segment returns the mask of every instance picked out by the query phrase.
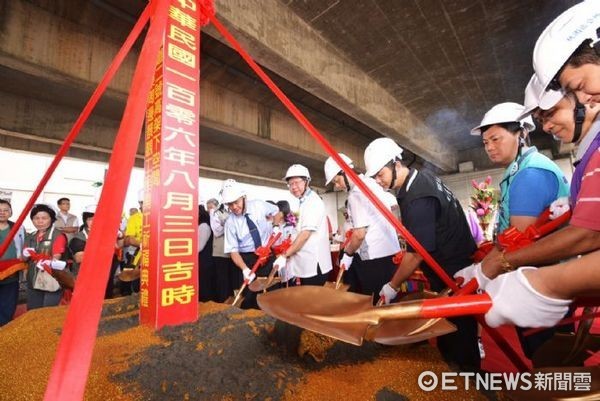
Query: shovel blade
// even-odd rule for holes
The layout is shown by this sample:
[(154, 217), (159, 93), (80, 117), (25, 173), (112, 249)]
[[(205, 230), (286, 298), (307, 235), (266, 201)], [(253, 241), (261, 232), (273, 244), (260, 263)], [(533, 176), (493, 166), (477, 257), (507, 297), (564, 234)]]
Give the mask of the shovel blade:
[(281, 281), (280, 277), (272, 277), (274, 278), (266, 277), (258, 277), (247, 287), (253, 292), (261, 292), (271, 287), (280, 283)]
[(243, 301), (245, 299), (244, 298), (241, 294), (241, 290), (234, 290), (234, 295), (227, 298), (224, 303), (232, 306), (239, 307)]
[(335, 289), (339, 291), (343, 291), (347, 292), (349, 290), (350, 286), (349, 284), (345, 284), (341, 283), (340, 282), (339, 287), (336, 288), (336, 283), (334, 282), (327, 281), (326, 283), (325, 281), (324, 287)]
[[(376, 329), (370, 339), (375, 342), (388, 345), (397, 345), (414, 343), (451, 333), (457, 330), (455, 325), (444, 319), (432, 319), (437, 321), (425, 330), (420, 329), (429, 323), (431, 319), (404, 319), (402, 320), (392, 320), (382, 322)], [(416, 334), (411, 333), (416, 332)]]
[(140, 278), (140, 271), (139, 267), (134, 269), (124, 269), (118, 277), (118, 279), (124, 282), (130, 282), (135, 281), (135, 280)]
[(321, 286), (297, 286), (277, 290), (258, 295), (257, 300), (260, 307), (264, 312), (280, 320), (314, 332), (328, 336), (344, 342), (356, 345), (362, 345), (363, 339), (369, 324), (365, 322), (339, 322), (333, 323), (316, 320), (305, 315), (335, 315), (341, 313), (357, 313), (364, 312), (373, 308), (371, 296), (345, 292)]

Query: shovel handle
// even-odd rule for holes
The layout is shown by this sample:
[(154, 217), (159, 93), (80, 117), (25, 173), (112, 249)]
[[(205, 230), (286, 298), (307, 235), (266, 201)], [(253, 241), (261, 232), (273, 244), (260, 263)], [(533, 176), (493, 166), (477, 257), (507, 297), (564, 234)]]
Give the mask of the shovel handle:
[(234, 306), (238, 306), (238, 304), (240, 301), (242, 294), (244, 290), (247, 286), (248, 285), (247, 280), (245, 280), (235, 297), (231, 305)]
[(422, 306), (418, 318), (443, 318), (467, 315), (477, 315), (486, 313), (492, 307), (492, 302), (490, 296), (486, 293), (475, 295), (456, 295), (451, 297), (426, 299), (422, 301)]
[(472, 278), (468, 283), (461, 287), (455, 292), (454, 296), (465, 295), (467, 295), (475, 293), (479, 287), (479, 284), (475, 278)]
[[(264, 247), (268, 250), (267, 254), (258, 258), (251, 269), (251, 273), (255, 274), (259, 267), (263, 265), (266, 261), (271, 252), (271, 246), (278, 240), (282, 233), (278, 233), (276, 234), (272, 234), (269, 239), (267, 243)], [(241, 295), (245, 288), (249, 285), (249, 279), (244, 279), (243, 283), (238, 292), (232, 304), (235, 306), (238, 301), (241, 297)]]
[[(263, 265), (271, 254), (271, 246), (278, 240), (281, 235), (281, 233), (276, 233), (278, 234), (272, 234), (264, 248), (269, 250), (269, 251), (266, 255), (262, 256), (259, 255), (259, 257), (256, 261), (251, 269), (251, 273), (256, 273), (259, 267)], [(244, 285), (248, 285), (249, 284), (247, 279), (244, 280)]]
[(338, 270), (338, 273), (336, 278), (335, 287), (337, 289), (339, 289), (342, 282), (342, 280), (345, 270), (341, 265)]

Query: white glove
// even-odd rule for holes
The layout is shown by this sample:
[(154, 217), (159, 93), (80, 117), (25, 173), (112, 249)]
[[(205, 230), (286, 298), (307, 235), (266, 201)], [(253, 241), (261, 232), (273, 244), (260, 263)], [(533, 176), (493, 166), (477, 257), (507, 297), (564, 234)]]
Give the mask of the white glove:
[(61, 260), (52, 260), (50, 264), (51, 268), (55, 270), (64, 270), (66, 266), (66, 262)]
[(286, 267), (280, 270), (279, 273), (280, 278), (282, 283), (285, 283), (295, 277), (292, 267), (290, 265), (286, 265)]
[(336, 233), (336, 234), (333, 235), (333, 240), (340, 243), (343, 243), (345, 239), (341, 234)]
[(243, 269), (243, 272), (244, 280), (248, 280), (247, 281), (249, 285), (256, 277), (255, 273), (252, 273), (251, 269), (250, 269), (247, 267)]
[(392, 300), (396, 298), (398, 291), (394, 290), (388, 281), (382, 288), (379, 293), (380, 298), (382, 298), (384, 302), (385, 305), (389, 304)]
[(552, 202), (549, 207), (550, 213), (550, 217), (549, 215), (550, 220), (554, 220), (570, 210), (569, 197), (561, 197)]
[(216, 214), (218, 219), (222, 226), (225, 222), (229, 216), (229, 213), (223, 210), (219, 210)]
[(345, 253), (344, 253), (342, 258), (340, 262), (340, 268), (342, 268), (346, 271), (348, 271), (352, 263), (353, 259), (353, 255), (349, 255)]
[(45, 271), (50, 269), (50, 260), (41, 260), (36, 263), (36, 267), (40, 270)]
[(30, 257), (32, 252), (35, 252), (35, 249), (30, 247), (28, 247), (23, 249), (22, 253), (24, 257), (28, 258)]
[(479, 289), (485, 289), (491, 280), (482, 272), (481, 263), (476, 263), (462, 269), (455, 273), (453, 277), (456, 279), (461, 277), (465, 280), (462, 285), (466, 285), (469, 282), (475, 277), (479, 285)]
[(277, 267), (277, 269), (281, 276), (282, 269), (283, 270), (286, 266), (287, 262), (287, 258), (285, 256), (281, 255), (275, 260), (273, 265)]
[(50, 268), (56, 270), (63, 270), (66, 266), (66, 262), (59, 260), (40, 260), (36, 265), (37, 268), (41, 270), (45, 270)]
[(524, 270), (536, 269), (532, 267), (522, 267), (515, 271), (498, 276), (487, 285), (486, 291), (491, 298), (493, 303), (492, 307), (485, 315), (486, 323), (491, 327), (497, 327), (503, 324), (513, 324), (520, 327), (549, 327), (553, 326), (564, 317), (572, 300), (554, 299), (541, 294), (533, 288), (523, 273)]

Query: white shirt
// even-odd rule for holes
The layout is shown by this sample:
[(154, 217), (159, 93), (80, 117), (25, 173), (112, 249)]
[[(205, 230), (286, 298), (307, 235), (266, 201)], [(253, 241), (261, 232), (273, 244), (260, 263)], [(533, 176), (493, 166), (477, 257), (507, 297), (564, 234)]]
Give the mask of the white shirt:
[(322, 273), (326, 273), (332, 270), (331, 256), (329, 242), (329, 236), (324, 203), (322, 200), (315, 192), (308, 188), (304, 196), (300, 198), (299, 219), (296, 232), (311, 231), (311, 235), (300, 250), (289, 258), (288, 263), (295, 277), (306, 278), (316, 276), (318, 264)]
[(281, 233), (281, 237), (274, 243), (274, 246), (280, 245), (284, 241), (290, 238), (292, 242), (294, 241), (297, 236), (297, 232), (296, 227), (285, 224), (280, 225), (273, 226), (273, 234)]
[(198, 228), (198, 253), (202, 252), (204, 248), (209, 240), (211, 235), (211, 230), (210, 226), (206, 223), (201, 223)]
[(224, 233), (224, 223), (228, 217), (228, 213), (226, 211), (220, 210), (211, 209), (209, 212), (210, 220), (210, 225), (213, 232), (214, 237), (221, 237)]
[[(356, 185), (352, 185), (348, 198), (348, 213), (353, 224), (353, 228), (366, 228), (366, 235), (358, 251), (362, 260), (371, 260), (393, 255), (400, 251), (400, 247), (395, 229), (362, 192)], [(396, 198), (392, 196), (393, 201), (383, 189), (372, 179), (361, 174), (359, 177), (388, 209), (397, 204)]]
[(74, 218), (70, 227), (79, 227), (79, 222), (78, 217), (74, 215), (69, 213), (64, 213), (61, 211), (58, 212), (57, 217), (61, 219), (63, 222), (65, 227), (68, 222), (69, 218)]
[(245, 215), (247, 214), (257, 227), (261, 240), (262, 245), (266, 244), (272, 232), (273, 228), (271, 222), (266, 219), (266, 217), (275, 215), (279, 210), (277, 206), (261, 200), (246, 200), (245, 208), (242, 214), (238, 215), (231, 213), (225, 222), (224, 229), (224, 253), (238, 252), (242, 253), (255, 251), (255, 247)]

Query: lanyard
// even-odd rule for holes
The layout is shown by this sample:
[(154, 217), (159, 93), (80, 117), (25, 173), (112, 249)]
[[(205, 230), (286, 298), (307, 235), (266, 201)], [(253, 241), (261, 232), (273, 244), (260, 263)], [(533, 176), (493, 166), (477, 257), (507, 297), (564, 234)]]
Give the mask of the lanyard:
[(519, 170), (520, 166), (524, 159), (537, 150), (534, 146), (520, 156), (508, 167), (509, 171), (508, 175), (500, 182), (499, 186), (501, 190), (504, 183), (506, 184), (507, 191), (502, 192), (501, 204), (502, 204), (508, 191), (510, 184), (511, 179), (516, 175)]

